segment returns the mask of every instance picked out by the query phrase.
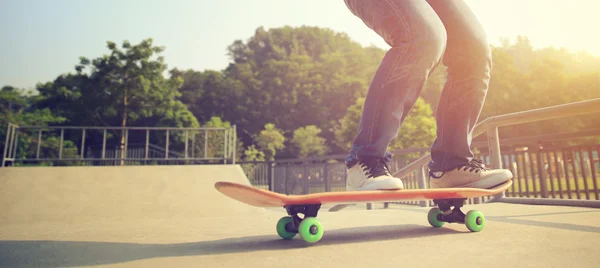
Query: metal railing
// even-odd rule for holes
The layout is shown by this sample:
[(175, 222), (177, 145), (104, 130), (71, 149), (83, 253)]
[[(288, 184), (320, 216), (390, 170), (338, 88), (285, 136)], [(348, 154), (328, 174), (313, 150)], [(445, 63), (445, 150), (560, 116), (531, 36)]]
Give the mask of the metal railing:
[(7, 127), (2, 164), (4, 168), (9, 162), (13, 165), (33, 163), (51, 165), (105, 165), (109, 164), (120, 165), (152, 164), (215, 163), (235, 163), (236, 155), (236, 125), (229, 128), (184, 128), (162, 127), (84, 127), (62, 126), (20, 126), (9, 123)]
[(505, 194), (509, 196), (535, 197), (548, 198), (556, 198), (596, 200), (600, 200), (600, 193), (597, 180), (598, 164), (598, 157), (599, 145), (589, 145), (585, 146), (572, 146), (560, 148), (544, 148), (511, 153), (507, 156), (513, 157), (513, 165), (506, 166), (515, 174), (514, 182), (516, 185)]
[[(469, 199), (468, 203), (480, 203), (484, 201), (497, 201), (515, 203), (561, 205), (570, 205), (600, 207), (600, 202), (595, 200), (548, 199), (550, 193), (556, 198), (556, 191), (549, 187), (556, 187), (558, 193), (570, 191), (559, 187), (576, 186), (586, 187), (586, 197), (589, 197), (589, 189), (593, 186), (593, 197), (597, 196), (598, 189), (597, 184), (597, 168), (594, 156), (598, 154), (597, 146), (585, 147), (588, 157), (580, 156), (581, 162), (577, 164), (571, 160), (571, 169), (567, 168), (566, 162), (561, 162), (565, 170), (569, 170), (574, 178), (585, 168), (585, 161), (589, 162), (589, 173), (590, 180), (583, 184), (569, 180), (568, 173), (562, 173), (567, 183), (557, 183), (553, 178), (558, 178), (558, 174), (551, 175), (551, 173), (539, 172), (544, 169), (543, 161), (538, 161), (534, 164), (538, 166), (538, 176), (528, 180), (522, 168), (517, 170), (509, 166), (508, 168), (513, 170), (516, 180), (509, 190), (508, 194), (517, 192), (527, 185), (538, 189), (534, 198), (518, 197), (509, 197), (503, 194), (490, 198), (491, 197)], [(473, 137), (486, 133), (488, 152), (486, 156), (493, 168), (502, 168), (514, 154), (502, 154), (500, 148), (500, 141), (498, 131), (499, 127), (589, 114), (600, 113), (600, 99), (582, 101), (520, 112), (490, 117), (477, 124), (474, 130)], [(407, 177), (416, 173), (416, 188), (422, 189), (427, 188), (426, 171), (426, 165), (431, 159), (429, 154), (427, 154), (392, 174), (407, 181)], [(554, 167), (561, 161), (549, 154), (537, 149), (537, 159), (553, 159)], [(432, 202), (423, 201), (418, 203), (422, 206), (432, 205)], [(581, 198), (579, 189), (575, 189), (577, 193), (577, 197)], [(523, 153), (517, 153), (518, 157), (522, 157)], [(528, 166), (522, 163), (521, 167)]]
[[(346, 154), (296, 159), (291, 159), (271, 161), (245, 161), (239, 162), (252, 185), (258, 188), (267, 189), (277, 192), (287, 194), (304, 194), (335, 191), (346, 191), (346, 181), (345, 162)], [(390, 168), (392, 171), (400, 169), (424, 154), (430, 149), (427, 148), (415, 148), (411, 149), (393, 151), (394, 155)]]

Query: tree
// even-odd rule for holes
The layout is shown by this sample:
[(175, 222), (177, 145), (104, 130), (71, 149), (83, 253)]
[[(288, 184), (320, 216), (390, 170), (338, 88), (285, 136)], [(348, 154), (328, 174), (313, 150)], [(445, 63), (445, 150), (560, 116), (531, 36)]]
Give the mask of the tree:
[(244, 161), (264, 161), (265, 159), (265, 154), (259, 150), (257, 149), (255, 145), (250, 145), (244, 152)]
[[(1, 149), (9, 144), (4, 144), (6, 140), (6, 132), (8, 123), (24, 126), (39, 126), (41, 127), (66, 121), (66, 118), (54, 114), (48, 109), (36, 109), (35, 104), (41, 99), (30, 92), (10, 86), (4, 86), (0, 91), (0, 139)], [(18, 146), (16, 149), (17, 154), (16, 159), (30, 158), (37, 153), (38, 132), (29, 132), (26, 130), (20, 130), (18, 137)], [(56, 133), (50, 133), (46, 131), (42, 133), (43, 141), (40, 145), (40, 158), (58, 158), (59, 139)], [(77, 147), (71, 141), (65, 141), (63, 145), (63, 157), (68, 158), (72, 158), (77, 152)]]
[(281, 130), (277, 129), (274, 124), (269, 123), (264, 126), (264, 128), (256, 138), (255, 141), (258, 147), (264, 154), (266, 160), (273, 160), (278, 150), (285, 148), (284, 141), (285, 143), (285, 138)]
[(180, 95), (176, 98), (186, 105), (191, 113), (200, 121), (206, 121), (215, 116), (223, 118), (229, 106), (228, 98), (232, 97), (227, 90), (227, 78), (222, 72), (211, 70), (207, 70), (202, 72), (191, 70), (181, 71), (177, 69), (170, 70), (172, 77), (180, 77), (184, 80), (182, 84), (178, 89)]
[[(174, 99), (181, 95), (177, 90), (183, 82), (183, 78), (175, 76), (168, 80), (162, 75), (166, 70), (166, 65), (162, 56), (158, 56), (165, 48), (153, 46), (153, 39), (145, 39), (140, 44), (132, 46), (128, 41), (123, 42), (122, 51), (112, 42), (106, 42), (111, 54), (91, 61), (83, 57), (76, 69), (79, 75), (87, 69), (90, 73), (88, 77), (91, 83), (88, 89), (94, 92), (104, 92), (103, 96), (105, 100), (109, 100), (113, 104), (101, 110), (102, 114), (107, 117), (117, 117), (120, 121), (120, 126), (127, 126), (128, 119), (135, 120), (142, 118), (150, 118), (157, 115), (162, 116), (168, 116), (174, 114), (173, 109), (182, 109), (181, 103)], [(189, 124), (199, 125), (195, 120)], [(158, 58), (153, 59), (154, 55)]]
[[(390, 143), (389, 150), (413, 148), (420, 148), (429, 147), (435, 138), (436, 128), (436, 123), (430, 107), (422, 98), (418, 98), (415, 104), (402, 123), (400, 127), (398, 136)], [(347, 114), (340, 121), (339, 127), (336, 131), (336, 143), (344, 149), (349, 150), (354, 138), (357, 133), (364, 104), (365, 98), (361, 97), (356, 100), (355, 104), (350, 107)]]
[(335, 124), (345, 114), (348, 107), (355, 101), (356, 97), (365, 95), (369, 84), (384, 54), (383, 50), (373, 47), (365, 48), (353, 41), (345, 34), (314, 27), (285, 27), (266, 30), (260, 26), (247, 42), (235, 41), (228, 49), (232, 62), (224, 72), (225, 76), (231, 78), (223, 90), (228, 89), (232, 96), (229, 100), (228, 114), (224, 117), (234, 121), (251, 136), (260, 132), (259, 127), (271, 122), (287, 133), (291, 133), (300, 126), (314, 125), (323, 131), (322, 135), (326, 140), (333, 141)]
[(358, 131), (365, 100), (365, 97), (357, 98), (354, 104), (348, 108), (346, 115), (341, 118), (340, 122), (336, 128), (335, 133), (335, 143), (338, 147), (342, 148), (347, 151), (351, 148), (354, 139)]
[(417, 100), (400, 127), (398, 137), (391, 143), (390, 148), (392, 150), (398, 149), (421, 148), (427, 148), (432, 144), (436, 136), (436, 122), (429, 104), (425, 103), (422, 98), (418, 98)]
[(318, 156), (324, 155), (328, 150), (328, 149), (325, 143), (325, 139), (319, 136), (321, 130), (317, 127), (313, 125), (308, 126), (299, 128), (294, 131), (292, 140), (290, 141), (294, 152), (297, 157)]
[[(110, 54), (91, 60), (81, 56), (79, 64), (75, 67), (76, 73), (59, 76), (55, 81), (41, 84), (37, 88), (43, 99), (39, 104), (39, 108), (47, 108), (68, 119), (68, 123), (81, 126), (88, 125), (119, 126), (123, 127), (140, 125), (147, 126), (199, 127), (197, 120), (182, 102), (176, 99), (180, 94), (177, 89), (181, 86), (183, 79), (179, 76), (173, 76), (166, 78), (163, 74), (166, 70), (166, 65), (163, 57), (159, 55), (165, 48), (153, 46), (153, 39), (147, 39), (136, 45), (132, 45), (128, 41), (124, 41), (120, 49), (114, 42), (106, 42)], [(123, 151), (125, 142), (125, 129), (120, 132), (120, 146)], [(129, 136), (130, 142), (138, 140), (145, 140), (145, 136)], [(165, 139), (158, 139), (159, 143)], [(180, 143), (183, 137), (179, 136)], [(95, 138), (91, 134), (90, 139)]]

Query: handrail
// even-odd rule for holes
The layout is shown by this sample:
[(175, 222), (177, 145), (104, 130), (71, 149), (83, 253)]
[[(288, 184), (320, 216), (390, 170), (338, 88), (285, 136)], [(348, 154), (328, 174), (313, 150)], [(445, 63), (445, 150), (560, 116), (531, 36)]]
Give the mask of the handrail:
[(496, 127), (520, 124), (532, 122), (573, 116), (600, 112), (600, 98), (594, 99), (547, 107), (529, 110), (507, 114), (494, 116), (487, 118), (479, 123), (476, 127), (473, 134), (475, 137), (487, 131), (491, 127)]
[[(600, 136), (600, 128), (591, 128), (586, 130), (578, 131), (558, 132), (549, 134), (533, 135), (517, 137), (512, 137), (501, 139), (501, 143), (505, 146), (518, 145), (526, 145), (533, 144), (538, 142), (555, 141), (560, 140), (594, 136)], [(489, 142), (482, 140), (480, 141), (473, 141), (472, 146), (479, 148), (487, 148)]]
[[(490, 136), (495, 137), (495, 141), (498, 142), (497, 135), (497, 128), (501, 126), (506, 126), (538, 121), (560, 118), (593, 113), (600, 113), (600, 98), (553, 106), (500, 115), (489, 117), (477, 124), (473, 132), (473, 139), (487, 131), (493, 132), (488, 137), (488, 142), (490, 142)], [(402, 178), (417, 170), (427, 164), (430, 160), (430, 154), (426, 154), (393, 174), (395, 177)], [(494, 150), (494, 146), (490, 145), (490, 156), (492, 156)], [(494, 153), (500, 154), (499, 150)]]

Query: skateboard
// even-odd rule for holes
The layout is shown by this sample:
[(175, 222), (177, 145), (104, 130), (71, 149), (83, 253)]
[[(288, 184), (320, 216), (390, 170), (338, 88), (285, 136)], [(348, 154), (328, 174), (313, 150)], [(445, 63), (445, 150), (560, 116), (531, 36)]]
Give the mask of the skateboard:
[[(460, 209), (468, 198), (494, 195), (504, 192), (512, 185), (512, 179), (489, 189), (463, 188), (417, 189), (364, 191), (348, 192), (329, 192), (300, 195), (286, 195), (241, 184), (229, 182), (217, 182), (214, 186), (221, 193), (235, 200), (257, 207), (284, 207), (288, 215), (281, 218), (276, 225), (277, 234), (282, 238), (288, 240), (293, 238), (298, 234), (305, 242), (316, 243), (323, 237), (324, 229), (317, 217), (318, 212), (322, 204), (343, 204), (373, 202), (427, 200), (432, 200), (436, 206), (430, 209), (427, 216), (429, 224), (436, 228), (442, 227), (445, 223), (458, 223), (465, 224), (468, 229), (473, 232), (478, 232), (482, 230), (485, 223), (484, 214), (477, 210), (470, 210), (465, 214)], [(303, 214), (302, 218), (297, 214)]]

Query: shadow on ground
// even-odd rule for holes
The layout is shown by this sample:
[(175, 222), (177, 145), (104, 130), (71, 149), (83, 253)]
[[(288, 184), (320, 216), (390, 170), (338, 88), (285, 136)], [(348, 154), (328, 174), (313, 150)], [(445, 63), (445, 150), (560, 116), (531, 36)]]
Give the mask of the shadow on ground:
[(386, 226), (361, 227), (331, 230), (326, 232), (322, 240), (315, 244), (307, 244), (298, 237), (290, 241), (281, 240), (276, 234), (272, 235), (232, 238), (219, 240), (187, 243), (167, 244), (146, 244), (101, 242), (59, 241), (0, 241), (0, 267), (55, 267), (101, 265), (113, 264), (144, 259), (164, 257), (191, 256), (211, 255), (258, 251), (279, 250), (288, 250), (296, 248), (320, 246), (326, 245), (402, 239), (450, 234), (463, 233), (452, 229), (444, 228), (439, 229), (417, 225), (392, 225)]
[[(541, 213), (531, 214), (521, 214), (505, 216), (485, 216), (486, 220), (515, 224), (558, 229), (572, 231), (577, 231), (595, 233), (600, 233), (600, 227), (576, 224), (572, 223), (565, 223), (539, 220), (529, 220), (524, 218), (531, 217), (558, 215), (563, 215), (568, 218), (570, 214), (597, 214), (600, 218), (600, 209), (587, 209), (585, 210), (562, 212)], [(393, 208), (393, 209), (419, 212), (423, 212), (423, 210), (418, 208), (402, 207)], [(464, 213), (469, 210), (463, 210)]]

